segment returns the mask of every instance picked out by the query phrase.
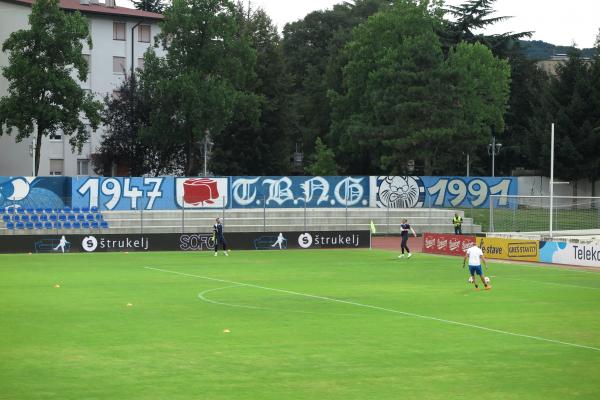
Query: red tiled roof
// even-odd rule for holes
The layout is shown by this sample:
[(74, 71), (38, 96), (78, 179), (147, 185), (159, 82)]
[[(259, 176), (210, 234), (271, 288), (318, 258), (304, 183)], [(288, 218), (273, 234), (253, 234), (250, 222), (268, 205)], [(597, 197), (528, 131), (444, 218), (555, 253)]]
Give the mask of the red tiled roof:
[[(163, 15), (161, 14), (144, 11), (123, 7), (108, 7), (103, 4), (81, 4), (79, 0), (60, 0), (60, 7), (66, 10), (77, 10), (85, 14), (97, 14), (149, 19), (158, 20), (163, 20)], [(28, 5), (32, 5), (35, 0), (1, 0), (3, 1), (7, 1), (18, 4)]]

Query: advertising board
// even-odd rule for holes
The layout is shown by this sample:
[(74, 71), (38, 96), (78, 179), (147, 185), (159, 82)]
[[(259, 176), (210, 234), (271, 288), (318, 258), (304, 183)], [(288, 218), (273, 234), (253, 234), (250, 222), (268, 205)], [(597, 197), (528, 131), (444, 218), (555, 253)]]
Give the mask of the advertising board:
[[(84, 253), (107, 252), (193, 251), (207, 251), (214, 250), (214, 244), (211, 233), (151, 234), (91, 234), (37, 235), (6, 235), (0, 236), (0, 253)], [(314, 231), (302, 232), (295, 232), (243, 232), (227, 233), (225, 237), (229, 248), (235, 250), (261, 250), (278, 251), (290, 249), (343, 249), (370, 248), (370, 231), (330, 231), (318, 232)]]
[(508, 239), (504, 238), (483, 238), (477, 238), (479, 247), (481, 248), (486, 258), (519, 261), (526, 261), (539, 262), (539, 241), (535, 240)]
[(470, 236), (447, 234), (424, 233), (424, 240), (423, 251), (427, 253), (449, 255), (464, 256), (466, 250), (476, 243), (476, 239), (474, 236)]
[(600, 243), (591, 243), (585, 244), (575, 243), (553, 242), (548, 241), (546, 242), (540, 242), (540, 261), (546, 263), (593, 267), (600, 267)]

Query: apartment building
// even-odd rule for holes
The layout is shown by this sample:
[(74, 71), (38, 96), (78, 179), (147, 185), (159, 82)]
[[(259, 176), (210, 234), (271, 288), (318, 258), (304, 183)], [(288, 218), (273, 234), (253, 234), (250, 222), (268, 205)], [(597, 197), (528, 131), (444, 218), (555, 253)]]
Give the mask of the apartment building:
[[(80, 83), (81, 87), (92, 92), (98, 99), (102, 99), (107, 95), (112, 95), (123, 80), (125, 71), (129, 71), (133, 68), (143, 67), (143, 55), (149, 47), (154, 45), (155, 36), (159, 33), (158, 23), (163, 19), (162, 15), (123, 7), (115, 6), (115, 0), (109, 0), (105, 3), (100, 3), (96, 0), (60, 0), (60, 7), (68, 12), (79, 11), (88, 19), (93, 45), (91, 49), (84, 45), (83, 54), (90, 64), (89, 73), (86, 80)], [(94, 175), (91, 163), (91, 156), (100, 145), (103, 130), (101, 126), (96, 132), (92, 133), (90, 141), (86, 143), (80, 152), (72, 150), (67, 136), (59, 135), (43, 138), (39, 172), (39, 176), (56, 175), (74, 176), (79, 175)], [(33, 138), (26, 139), (20, 143), (15, 143), (14, 135), (5, 135), (0, 136), (0, 176), (31, 176), (33, 172)], [(12, 32), (29, 27), (28, 20), (33, 0), (0, 0), (0, 44), (4, 42)], [(0, 96), (6, 96), (8, 87), (8, 81), (0, 74)], [(0, 67), (8, 65), (8, 54), (3, 52), (0, 55)], [(159, 47), (156, 51), (160, 56), (162, 52)]]

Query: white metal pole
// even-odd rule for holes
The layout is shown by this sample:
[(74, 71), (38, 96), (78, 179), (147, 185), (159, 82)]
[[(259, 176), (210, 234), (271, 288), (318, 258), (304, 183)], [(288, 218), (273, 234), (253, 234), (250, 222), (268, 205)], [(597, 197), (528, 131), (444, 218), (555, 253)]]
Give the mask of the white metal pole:
[(549, 220), (550, 224), (549, 229), (549, 235), (552, 240), (553, 234), (553, 217), (554, 183), (554, 152), (555, 130), (555, 126), (552, 122), (551, 129), (551, 155), (550, 178), (549, 188), (550, 192), (550, 216)]
[(207, 174), (207, 160), (208, 142), (208, 134), (205, 134), (204, 145), (204, 175), (206, 178)]
[(493, 136), (492, 145), (492, 177), (495, 177), (495, 159), (496, 147), (496, 143), (495, 136)]
[(471, 176), (470, 175), (470, 154), (467, 154), (467, 177)]
[[(32, 176), (34, 177), (36, 176), (35, 169), (35, 155), (36, 139), (38, 139), (34, 136), (32, 140)], [(37, 137), (37, 134), (36, 135)]]

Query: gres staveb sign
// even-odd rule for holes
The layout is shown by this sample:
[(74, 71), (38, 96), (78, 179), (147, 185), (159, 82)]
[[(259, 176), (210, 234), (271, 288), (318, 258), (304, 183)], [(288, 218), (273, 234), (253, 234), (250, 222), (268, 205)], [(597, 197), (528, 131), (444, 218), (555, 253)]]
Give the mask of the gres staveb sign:
[[(214, 244), (211, 233), (189, 233), (171, 234), (134, 234), (40, 235), (8, 235), (0, 236), (0, 253), (84, 253), (107, 252), (196, 251), (209, 251), (214, 250)], [(289, 249), (337, 249), (370, 248), (370, 231), (364, 231), (287, 232), (229, 233), (225, 235), (229, 248), (235, 250), (258, 250), (279, 251)]]

